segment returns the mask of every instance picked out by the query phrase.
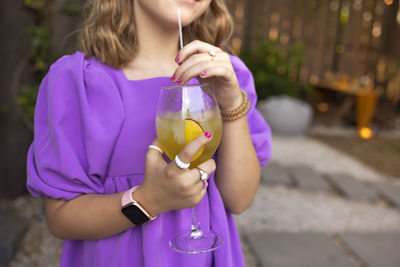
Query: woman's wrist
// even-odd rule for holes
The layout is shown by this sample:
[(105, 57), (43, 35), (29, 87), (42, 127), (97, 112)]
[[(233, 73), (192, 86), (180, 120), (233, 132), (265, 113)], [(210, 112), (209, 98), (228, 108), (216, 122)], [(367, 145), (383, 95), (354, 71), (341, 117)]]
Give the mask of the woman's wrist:
[(157, 216), (163, 212), (161, 208), (158, 204), (158, 203), (152, 200), (151, 196), (146, 190), (146, 189), (141, 186), (139, 188), (132, 193), (132, 198), (140, 204), (152, 217), (156, 217)]
[(242, 96), (240, 92), (239, 91), (239, 96), (235, 98), (236, 99), (229, 104), (230, 105), (225, 105), (219, 108), (222, 110), (233, 110), (237, 108), (241, 105), (242, 101)]
[(239, 87), (238, 89), (234, 91), (237, 91), (236, 96), (232, 98), (230, 98), (232, 99), (226, 102), (228, 103), (219, 103), (219, 107), (221, 111), (224, 110), (233, 110), (237, 108), (241, 105), (243, 99), (242, 97), (241, 90)]
[(221, 113), (222, 119), (224, 122), (229, 121), (234, 121), (241, 118), (245, 116), (249, 110), (251, 106), (251, 104), (249, 98), (247, 94), (244, 90), (240, 89), (241, 95), (241, 102), (236, 108), (232, 109), (221, 109)]

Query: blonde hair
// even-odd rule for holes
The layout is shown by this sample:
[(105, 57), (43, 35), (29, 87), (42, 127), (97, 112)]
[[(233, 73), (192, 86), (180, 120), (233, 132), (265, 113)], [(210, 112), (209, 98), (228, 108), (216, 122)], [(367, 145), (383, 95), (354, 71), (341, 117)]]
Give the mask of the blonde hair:
[[(85, 53), (87, 57), (95, 57), (100, 61), (115, 68), (119, 69), (131, 60), (132, 60), (137, 44), (134, 21), (134, 0), (89, 0), (87, 8), (88, 15), (80, 32), (79, 42), (81, 51)], [(232, 34), (233, 24), (232, 19), (226, 6), (224, 0), (212, 0), (210, 6), (204, 14), (195, 21), (183, 29), (185, 44), (197, 39), (212, 44), (221, 48), (227, 48), (227, 42)]]

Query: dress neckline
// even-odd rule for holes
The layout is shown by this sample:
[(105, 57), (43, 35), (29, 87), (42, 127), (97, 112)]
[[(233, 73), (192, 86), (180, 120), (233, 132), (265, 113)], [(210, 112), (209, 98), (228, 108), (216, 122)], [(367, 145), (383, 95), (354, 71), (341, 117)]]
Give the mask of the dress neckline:
[[(120, 79), (125, 82), (128, 83), (132, 84), (143, 83), (147, 83), (152, 81), (155, 82), (164, 82), (162, 83), (166, 86), (178, 85), (178, 84), (171, 81), (171, 77), (169, 76), (158, 76), (141, 79), (134, 80), (128, 79), (124, 72), (122, 68), (118, 69), (116, 69), (117, 74), (119, 78)], [(198, 78), (192, 78), (185, 84), (189, 85), (197, 83), (199, 83), (200, 82), (196, 79)]]
[(170, 82), (171, 77), (167, 76), (158, 76), (146, 78), (133, 80), (127, 78), (127, 77), (122, 68), (121, 68), (117, 70), (117, 71), (119, 75), (124, 80), (130, 83), (147, 82), (154, 80), (159, 80), (168, 79)]

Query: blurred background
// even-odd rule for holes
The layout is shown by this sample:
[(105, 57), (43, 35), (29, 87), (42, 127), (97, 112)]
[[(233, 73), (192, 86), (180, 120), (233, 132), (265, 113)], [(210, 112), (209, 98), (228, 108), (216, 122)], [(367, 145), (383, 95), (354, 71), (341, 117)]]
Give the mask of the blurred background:
[[(400, 244), (400, 193), (400, 12), (399, 0), (226, 0), (235, 22), (234, 34), (231, 40), (232, 51), (243, 59), (254, 75), (259, 100), (258, 107), (272, 128), (274, 157), (263, 171), (262, 184), (252, 207), (236, 219), (241, 233), (248, 266), (301, 266), (288, 262), (276, 252), (276, 259), (264, 250), (279, 240), (289, 240), (281, 244), (286, 248), (300, 240), (310, 244), (310, 252), (326, 243), (328, 254), (337, 252), (335, 265), (313, 259), (309, 260), (316, 266), (400, 266), (400, 258), (392, 250)], [(3, 61), (0, 79), (0, 219), (0, 266), (57, 266), (61, 242), (50, 236), (46, 230), (41, 201), (28, 197), (25, 187), (25, 167), (26, 153), (33, 137), (33, 116), (38, 86), (49, 67), (58, 57), (76, 51), (76, 31), (82, 20), (85, 0), (19, 0), (0, 2), (1, 57)], [(360, 239), (365, 244), (383, 244), (381, 248), (373, 248), (380, 257), (375, 257), (356, 245)], [(307, 235), (285, 236), (288, 232)], [(348, 232), (361, 234), (347, 236)], [(285, 235), (275, 237), (269, 233)], [(341, 257), (347, 260), (340, 264)], [(360, 235), (366, 233), (379, 236)]]

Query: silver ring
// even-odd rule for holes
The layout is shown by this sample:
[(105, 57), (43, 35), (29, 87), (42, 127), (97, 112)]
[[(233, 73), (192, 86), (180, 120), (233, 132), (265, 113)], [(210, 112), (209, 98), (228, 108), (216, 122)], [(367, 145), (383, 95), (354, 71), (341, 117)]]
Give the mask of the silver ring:
[(160, 147), (153, 145), (149, 145), (148, 149), (153, 149), (161, 153), (162, 155), (164, 153), (162, 149)]
[(196, 169), (198, 169), (200, 173), (200, 177), (203, 182), (207, 181), (208, 177), (209, 177), (208, 173), (201, 169), (202, 168), (196, 167)]
[(177, 154), (174, 160), (177, 166), (182, 169), (188, 169), (190, 165), (190, 163), (185, 163), (180, 160)]

